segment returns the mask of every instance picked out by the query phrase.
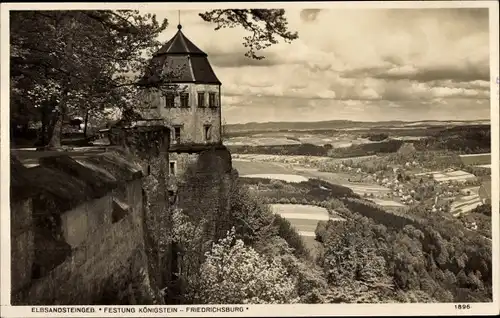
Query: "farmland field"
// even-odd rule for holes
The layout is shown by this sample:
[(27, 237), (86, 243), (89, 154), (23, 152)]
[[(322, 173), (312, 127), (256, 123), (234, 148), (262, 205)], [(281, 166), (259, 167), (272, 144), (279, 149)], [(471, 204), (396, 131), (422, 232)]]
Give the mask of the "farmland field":
[(406, 206), (400, 203), (392, 200), (387, 200), (372, 198), (374, 199), (369, 199), (378, 205), (386, 207), (403, 207)]
[[(244, 145), (253, 146), (271, 146), (282, 145), (305, 144), (311, 144), (321, 146), (329, 143), (334, 148), (342, 148), (356, 145), (372, 143), (376, 142), (363, 137), (369, 130), (348, 130), (341, 131), (329, 131), (312, 133), (303, 131), (301, 132), (274, 132), (250, 133), (247, 135), (229, 137), (224, 143), (229, 146), (240, 146)], [(414, 136), (398, 135), (396, 136), (390, 136), (386, 139), (407, 140), (422, 140), (425, 136)]]
[(271, 204), (270, 206), (273, 212), (278, 214), (289, 221), (296, 229), (301, 236), (315, 236), (314, 232), (319, 221), (326, 221), (330, 219), (342, 221), (344, 219), (339, 216), (331, 216), (325, 208), (311, 205), (291, 204)]
[(236, 137), (230, 138), (224, 143), (228, 146), (244, 145), (259, 146), (285, 145), (301, 144), (301, 142), (294, 140), (289, 139), (285, 137), (264, 137), (251, 136), (247, 137)]
[(437, 182), (441, 182), (454, 181), (463, 182), (468, 180), (472, 180), (476, 178), (473, 174), (467, 173), (468, 172), (457, 170), (459, 171), (443, 172), (435, 173), (434, 172), (433, 177)]
[(293, 169), (289, 169), (281, 165), (275, 163), (269, 162), (246, 161), (244, 160), (233, 159), (232, 163), (234, 168), (237, 169), (240, 175), (257, 174), (287, 174), (294, 173)]
[(305, 144), (311, 144), (321, 146), (329, 143), (334, 148), (339, 148), (348, 147), (352, 145), (356, 145), (368, 143), (373, 143), (366, 138), (360, 138), (359, 136), (345, 133), (333, 135), (328, 133), (316, 134), (308, 134), (303, 132), (299, 133), (275, 133), (272, 132), (268, 133), (263, 133), (244, 136), (236, 136), (230, 138), (224, 143), (229, 146), (235, 145), (262, 146), (282, 145)]
[(491, 164), (491, 154), (489, 153), (485, 153), (481, 154), (476, 154), (460, 155), (460, 158), (462, 162), (466, 165), (484, 165)]
[(285, 174), (247, 174), (245, 175), (240, 175), (241, 177), (248, 178), (261, 178), (268, 179), (281, 180), (287, 182), (294, 183), (298, 183), (303, 182), (308, 180), (308, 178), (299, 175)]
[(453, 216), (457, 216), (462, 213), (466, 213), (483, 204), (480, 197), (476, 194), (473, 194), (468, 196), (464, 196), (452, 203), (451, 208), (451, 212), (455, 215)]
[[(316, 156), (312, 157), (313, 156), (289, 155), (279, 155), (257, 154), (232, 154), (233, 160), (239, 159), (242, 160), (262, 161), (269, 162), (278, 162), (289, 163), (298, 162), (306, 160), (311, 161), (316, 161), (333, 160), (333, 158), (327, 157)], [(346, 160), (348, 159), (343, 159)]]
[[(344, 186), (349, 188), (359, 195), (372, 194), (382, 196), (390, 192), (390, 189), (377, 184), (365, 183), (359, 183), (349, 182), (349, 174), (345, 173), (322, 172), (312, 168), (307, 168), (297, 165), (286, 165), (273, 162), (265, 162), (233, 159), (233, 167), (238, 170), (241, 177), (264, 177), (277, 179), (287, 181), (285, 178), (289, 180), (296, 180), (295, 182), (305, 181), (311, 178), (319, 179), (330, 183)], [(385, 202), (385, 205), (392, 205), (388, 202)], [(393, 205), (398, 205), (394, 201)]]
[(317, 156), (288, 155), (275, 155), (253, 154), (237, 154), (233, 153), (232, 156), (233, 160), (243, 161), (264, 162), (287, 163), (298, 163), (296, 164), (305, 163), (319, 163), (321, 162), (338, 163), (349, 161), (356, 162), (364, 161), (377, 158), (379, 156), (373, 155), (352, 157), (340, 158), (336, 158)]

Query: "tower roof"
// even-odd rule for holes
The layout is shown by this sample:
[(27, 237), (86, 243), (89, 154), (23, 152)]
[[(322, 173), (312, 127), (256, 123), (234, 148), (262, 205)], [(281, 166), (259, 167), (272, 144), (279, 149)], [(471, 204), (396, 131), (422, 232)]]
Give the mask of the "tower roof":
[(183, 26), (179, 25), (177, 33), (154, 54), (142, 83), (148, 85), (152, 85), (160, 80), (160, 74), (163, 72), (171, 73), (169, 82), (178, 83), (221, 84), (214, 72), (208, 60), (207, 55), (184, 35), (181, 30)]
[(183, 54), (202, 55), (207, 56), (207, 54), (200, 49), (194, 44), (181, 32), (182, 27), (180, 24), (177, 26), (178, 30), (177, 33), (169, 41), (165, 43), (159, 51), (155, 53), (155, 56), (165, 54)]

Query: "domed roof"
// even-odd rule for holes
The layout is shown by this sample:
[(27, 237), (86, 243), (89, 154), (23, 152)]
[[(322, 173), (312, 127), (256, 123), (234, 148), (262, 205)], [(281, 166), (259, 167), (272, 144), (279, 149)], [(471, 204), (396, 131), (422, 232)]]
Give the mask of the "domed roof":
[(221, 84), (214, 72), (208, 60), (207, 54), (200, 49), (185, 36), (181, 30), (183, 26), (179, 25), (177, 33), (167, 42), (153, 55), (145, 76), (141, 82), (144, 85), (154, 85), (160, 81), (160, 73), (165, 72), (170, 73), (169, 83), (182, 83)]

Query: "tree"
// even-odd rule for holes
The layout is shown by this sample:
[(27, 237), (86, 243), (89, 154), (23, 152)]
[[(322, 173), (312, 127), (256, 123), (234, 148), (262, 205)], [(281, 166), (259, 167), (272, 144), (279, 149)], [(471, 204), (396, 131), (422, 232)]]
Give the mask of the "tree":
[[(362, 235), (365, 222), (352, 222), (348, 221), (339, 223), (329, 222), (327, 228), (324, 240), (325, 250), (322, 265), (326, 275), (328, 283), (344, 293), (346, 297), (358, 294), (361, 292), (372, 292), (375, 293), (369, 297), (383, 297), (392, 287), (391, 280), (387, 273), (386, 262), (382, 255), (382, 250), (374, 244), (375, 238)], [(342, 302), (350, 302), (356, 300), (345, 298), (338, 298), (337, 301)]]
[(235, 240), (235, 233), (234, 228), (227, 236), (214, 245), (211, 251), (206, 254), (206, 259), (201, 268), (202, 273), (200, 281), (193, 292), (197, 301), (206, 304), (287, 304), (297, 302), (296, 286), (297, 282), (289, 276), (285, 266), (277, 258), (267, 259), (250, 247), (245, 246), (242, 240)]
[[(167, 20), (159, 22), (154, 14), (141, 14), (136, 10), (62, 11), (13, 11), (10, 16), (11, 44), (11, 110), (12, 118), (26, 125), (29, 119), (41, 119), (32, 115), (26, 119), (27, 115), (40, 113), (48, 132), (49, 146), (53, 148), (59, 148), (63, 121), (69, 115), (83, 116), (101, 114), (104, 108), (111, 106), (122, 110), (122, 116), (135, 118), (139, 115), (135, 109), (141, 90), (165, 90), (170, 91), (179, 89), (178, 85), (172, 85), (169, 81), (173, 74), (164, 73), (153, 85), (144, 85), (140, 80), (147, 70), (155, 65), (148, 64), (150, 56), (160, 48), (161, 44), (156, 38), (167, 26)], [(213, 10), (200, 15), (203, 19), (217, 24), (216, 30), (225, 27), (233, 27), (240, 25), (246, 30), (253, 32), (253, 36), (245, 38), (245, 44), (248, 48), (247, 57), (261, 59), (255, 52), (276, 43), (277, 36), (289, 41), (297, 38), (297, 34), (288, 31), (284, 10), (251, 10)], [(38, 41), (41, 33), (44, 41)], [(27, 107), (35, 111), (26, 111)]]
[[(137, 79), (147, 60), (143, 53), (150, 53), (159, 48), (160, 43), (155, 38), (167, 27), (167, 20), (159, 24), (155, 16), (150, 14), (142, 15), (135, 11), (126, 10), (112, 11), (21, 11), (11, 12), (10, 22), (11, 34), (11, 77), (18, 93), (37, 92), (33, 99), (35, 108), (43, 103), (49, 103), (52, 116), (51, 135), (49, 145), (56, 148), (60, 146), (60, 132), (63, 120), (68, 114), (88, 109), (83, 103), (93, 102), (98, 105), (108, 103), (118, 107), (126, 107), (135, 94), (134, 90)], [(38, 38), (43, 34), (43, 42)]]
[(245, 55), (248, 57), (259, 60), (265, 58), (256, 52), (278, 43), (277, 36), (281, 38), (288, 43), (298, 38), (297, 32), (292, 32), (288, 30), (288, 23), (286, 18), (284, 9), (230, 9), (220, 10), (209, 11), (199, 15), (204, 21), (211, 22), (216, 24), (215, 31), (224, 28), (232, 28), (240, 26), (253, 35), (244, 37), (243, 45), (249, 49)]

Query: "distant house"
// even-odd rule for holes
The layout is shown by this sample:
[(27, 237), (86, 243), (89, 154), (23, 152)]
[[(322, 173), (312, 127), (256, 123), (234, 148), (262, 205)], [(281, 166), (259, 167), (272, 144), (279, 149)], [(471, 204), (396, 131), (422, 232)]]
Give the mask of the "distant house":
[(481, 186), (479, 189), (479, 195), (484, 205), (485, 204), (491, 202), (491, 181), (485, 181)]

